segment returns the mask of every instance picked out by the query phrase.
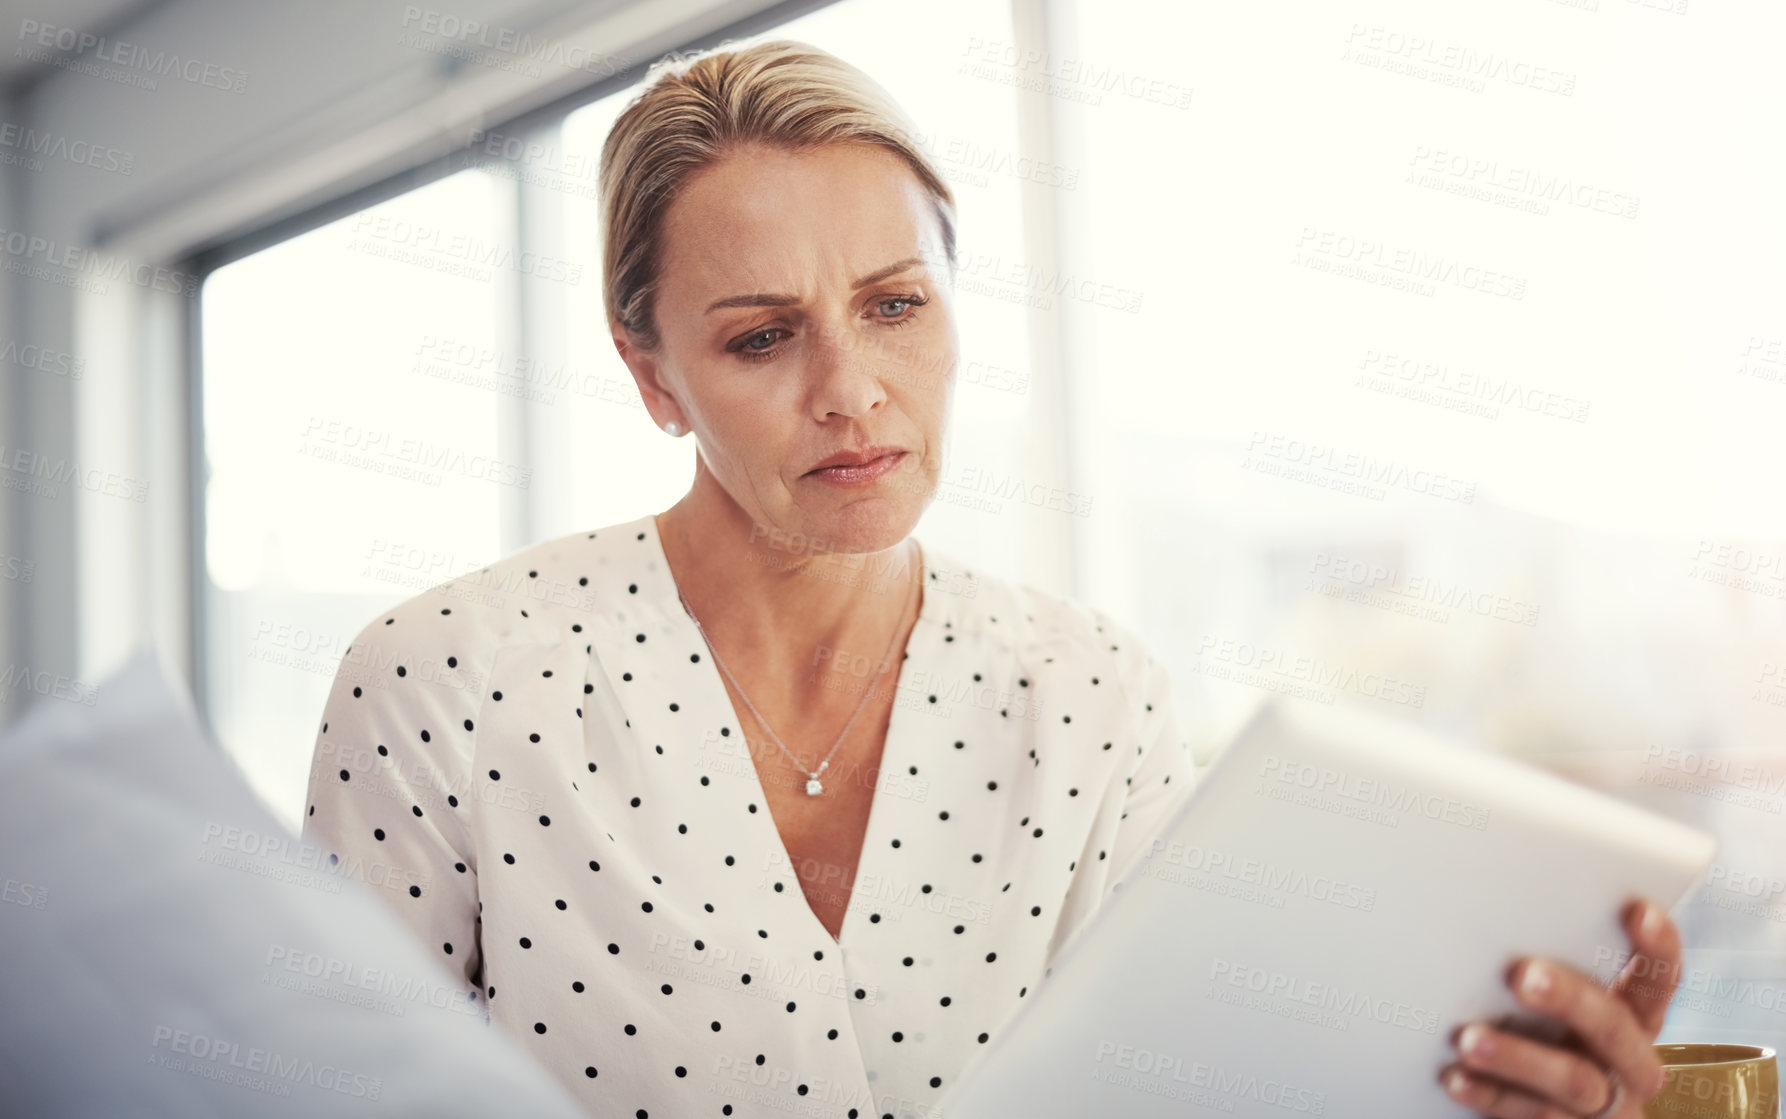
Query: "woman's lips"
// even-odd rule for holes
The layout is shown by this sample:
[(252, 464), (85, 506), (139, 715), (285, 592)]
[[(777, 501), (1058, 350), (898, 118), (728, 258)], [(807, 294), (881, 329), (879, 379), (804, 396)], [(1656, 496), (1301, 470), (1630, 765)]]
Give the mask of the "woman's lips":
[(855, 465), (827, 467), (809, 472), (808, 477), (833, 485), (848, 487), (853, 487), (869, 485), (899, 465), (909, 452), (897, 451), (867, 462)]

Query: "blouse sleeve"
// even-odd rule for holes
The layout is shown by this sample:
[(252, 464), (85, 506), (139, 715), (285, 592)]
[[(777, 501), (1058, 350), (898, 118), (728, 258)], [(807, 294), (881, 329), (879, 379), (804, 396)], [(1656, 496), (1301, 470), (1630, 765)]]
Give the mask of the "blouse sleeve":
[(1124, 636), (1135, 646), (1140, 662), (1137, 672), (1125, 673), (1126, 697), (1134, 712), (1138, 741), (1131, 770), (1125, 777), (1126, 793), (1111, 852), (1112, 865), (1105, 892), (1132, 871), (1171, 816), (1192, 791), (1196, 778), (1194, 759), (1178, 721), (1169, 675), (1132, 633)]
[(470, 837), (475, 794), (470, 771), (476, 718), (494, 649), (479, 648), (474, 617), (447, 606), (442, 597), (425, 593), (367, 624), (343, 656), (326, 701), (309, 776), (303, 839), (325, 853), (332, 873), (361, 882), (393, 908), (451, 974), (464, 980), (478, 1005), (482, 977), (476, 861)]

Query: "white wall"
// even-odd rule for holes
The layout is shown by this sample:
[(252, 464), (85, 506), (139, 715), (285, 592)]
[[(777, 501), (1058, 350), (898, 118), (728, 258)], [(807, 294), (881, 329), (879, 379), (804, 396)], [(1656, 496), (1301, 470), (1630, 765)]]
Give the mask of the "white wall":
[[(597, 61), (529, 61), (499, 47), (482, 62), (449, 59), (440, 49), (465, 41), (504, 44), (523, 33), (566, 47), (555, 59), (645, 59), (776, 6), (765, 0), (654, 0), (650, 3), (453, 0), (449, 5), (373, 0), (241, 4), (222, 0), (175, 0), (109, 32), (114, 39), (213, 66), (192, 80), (154, 75), (155, 89), (42, 63), (0, 108), (0, 119), (63, 141), (114, 149), (97, 167), (49, 156), (35, 169), (0, 166), (0, 223), (44, 243), (96, 251), (88, 262), (124, 263), (145, 282), (95, 281), (104, 291), (77, 291), (66, 268), (50, 267), (47, 279), (0, 272), (0, 335), (73, 355), (85, 364), (80, 378), (6, 366), (0, 392), (0, 440), (52, 462), (73, 461), (147, 488), (143, 502), (61, 487), (54, 499), (0, 490), (0, 568), (15, 553), (34, 562), (32, 581), (0, 579), (0, 662), (91, 682), (103, 676), (138, 641), (153, 640), (176, 671), (189, 669), (185, 373), (179, 346), (187, 301), (138, 267), (175, 264), (185, 255), (454, 149), (471, 133), (587, 86), (614, 68)], [(1, 687), (0, 726), (37, 698), (26, 689)], [(461, 41), (444, 35), (448, 17), (490, 28)], [(152, 76), (113, 65), (131, 80)], [(8, 265), (28, 255), (6, 251)]]
[[(19, 578), (0, 579), (0, 664), (12, 665), (23, 652), (21, 602), (23, 592), (19, 587)], [(22, 432), (24, 371), (15, 366), (0, 365), (0, 441), (9, 449), (17, 444)], [(0, 489), (0, 576), (10, 569), (7, 564), (23, 562), (24, 497), (8, 489)], [(17, 226), (18, 172), (11, 166), (0, 162), (0, 228), (10, 230)], [(16, 287), (0, 272), (0, 340), (14, 340), (18, 319), (15, 304)], [(0, 123), (15, 120), (15, 103), (11, 96), (0, 92)], [(0, 701), (0, 727), (20, 704)]]

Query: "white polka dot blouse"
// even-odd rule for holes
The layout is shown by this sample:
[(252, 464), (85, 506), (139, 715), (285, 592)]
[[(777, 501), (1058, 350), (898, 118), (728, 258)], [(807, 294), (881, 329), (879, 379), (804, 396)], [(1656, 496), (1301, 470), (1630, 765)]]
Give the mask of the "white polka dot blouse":
[(325, 705), (309, 783), (304, 835), (377, 892), (442, 960), (490, 1022), (508, 1030), (596, 1116), (926, 1116), (1042, 979), (1062, 945), (1109, 896), (1195, 782), (1195, 767), (1174, 715), (1167, 676), (1134, 635), (1094, 608), (977, 572), (922, 544), (923, 600), (902, 661), (865, 838), (840, 935), (834, 940), (811, 909), (772, 817), (740, 724), (705, 641), (681, 603), (651, 515), (629, 523), (549, 541), (413, 597), (367, 625), (344, 656)]

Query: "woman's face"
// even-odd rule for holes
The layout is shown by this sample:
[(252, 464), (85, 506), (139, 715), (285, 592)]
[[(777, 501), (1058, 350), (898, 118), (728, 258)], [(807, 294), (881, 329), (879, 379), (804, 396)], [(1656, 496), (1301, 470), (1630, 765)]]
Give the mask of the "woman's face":
[(614, 333), (654, 421), (678, 421), (694, 434), (709, 479), (696, 478), (696, 498), (713, 483), (756, 527), (801, 535), (819, 551), (864, 552), (889, 549), (910, 534), (937, 483), (958, 357), (950, 280), (938, 220), (914, 173), (891, 152), (868, 144), (833, 144), (800, 154), (763, 146), (740, 147), (688, 179), (665, 216), (655, 317), (662, 344), (652, 355), (633, 350), (618, 327)]

